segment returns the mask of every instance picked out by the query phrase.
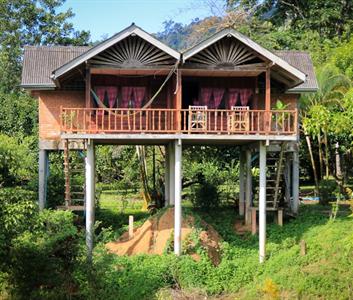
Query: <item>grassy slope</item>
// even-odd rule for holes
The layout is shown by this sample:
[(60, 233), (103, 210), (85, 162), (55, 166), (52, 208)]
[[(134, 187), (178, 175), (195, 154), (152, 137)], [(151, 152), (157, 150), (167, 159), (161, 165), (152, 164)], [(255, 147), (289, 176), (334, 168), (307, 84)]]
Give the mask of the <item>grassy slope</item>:
[[(272, 298), (331, 299), (350, 299), (353, 294), (353, 219), (344, 213), (333, 222), (329, 220), (326, 208), (315, 205), (302, 206), (299, 218), (287, 222), (283, 228), (270, 224), (268, 228), (267, 253), (268, 261), (263, 265), (258, 265), (258, 243), (257, 238), (250, 235), (242, 237), (237, 236), (233, 230), (235, 215), (232, 210), (214, 211), (210, 214), (200, 214), (202, 218), (214, 226), (224, 239), (222, 261), (218, 267), (213, 267), (201, 249), (198, 250), (202, 258), (200, 262), (194, 262), (187, 254), (177, 259), (173, 255), (153, 256), (118, 257), (104, 254), (101, 247), (97, 247), (95, 258), (96, 277), (94, 291), (96, 298), (105, 299), (150, 299), (159, 289), (167, 287), (180, 288), (186, 290), (197, 290), (213, 294), (230, 294), (237, 298), (248, 299), (257, 299), (263, 297)], [(307, 244), (307, 255), (301, 257), (299, 243), (303, 238)], [(115, 222), (121, 223), (127, 220), (127, 214), (115, 214)]]

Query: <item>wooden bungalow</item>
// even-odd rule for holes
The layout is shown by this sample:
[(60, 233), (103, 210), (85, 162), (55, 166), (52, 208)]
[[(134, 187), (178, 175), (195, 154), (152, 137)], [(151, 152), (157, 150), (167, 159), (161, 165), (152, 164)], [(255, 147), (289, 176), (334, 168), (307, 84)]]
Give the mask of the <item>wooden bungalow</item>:
[[(48, 158), (48, 151), (64, 150), (66, 182), (65, 204), (68, 209), (85, 209), (87, 244), (90, 254), (93, 248), (92, 233), (95, 203), (95, 144), (144, 144), (165, 146), (167, 156), (165, 189), (166, 203), (175, 207), (174, 251), (177, 255), (181, 253), (181, 207), (182, 145), (239, 145), (242, 149), (240, 157), (240, 177), (239, 214), (244, 215), (247, 223), (252, 222), (255, 233), (257, 211), (259, 216), (260, 262), (265, 260), (266, 211), (274, 211), (278, 213), (280, 224), (283, 212), (296, 214), (298, 209), (299, 179), (298, 140), (298, 101), (301, 93), (315, 92), (318, 88), (309, 54), (304, 52), (290, 51), (269, 51), (247, 37), (231, 29), (224, 29), (183, 53), (174, 50), (133, 24), (127, 28), (93, 47), (30, 46), (25, 48), (21, 86), (39, 99), (39, 204), (41, 208), (45, 207)], [(71, 193), (70, 180), (69, 149), (86, 149), (84, 203), (75, 203)], [(258, 195), (253, 195), (251, 168), (255, 156), (259, 156), (259, 167), (260, 171)], [(279, 201), (281, 177), (284, 182), (283, 201)], [(276, 108), (277, 99), (285, 103), (285, 109)]]

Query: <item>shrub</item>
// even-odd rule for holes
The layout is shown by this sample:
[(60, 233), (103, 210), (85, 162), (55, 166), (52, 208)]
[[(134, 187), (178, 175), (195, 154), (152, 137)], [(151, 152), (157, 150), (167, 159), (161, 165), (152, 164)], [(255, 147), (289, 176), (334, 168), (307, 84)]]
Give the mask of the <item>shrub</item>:
[(328, 204), (329, 201), (333, 199), (334, 195), (334, 193), (337, 189), (338, 188), (336, 182), (332, 180), (326, 179), (322, 179), (320, 182), (320, 203), (323, 204)]
[(35, 166), (33, 153), (30, 151), (29, 146), (31, 139), (27, 138), (20, 142), (18, 139), (0, 133), (0, 186), (11, 186), (15, 184), (20, 184), (28, 182), (33, 176), (35, 172)]
[(17, 237), (13, 242), (10, 258), (11, 268), (8, 272), (9, 274), (9, 283), (12, 288), (11, 293), (15, 298), (24, 299), (53, 299), (64, 298), (71, 294), (75, 287), (73, 276), (73, 272), (78, 255), (79, 245), (79, 240), (77, 229), (73, 223), (73, 213), (62, 211), (44, 211), (38, 214), (37, 221), (32, 231), (27, 230)]
[(211, 208), (215, 208), (220, 206), (220, 200), (217, 188), (215, 185), (206, 181), (196, 187), (194, 187), (191, 196), (191, 201), (194, 207), (197, 208), (207, 210)]

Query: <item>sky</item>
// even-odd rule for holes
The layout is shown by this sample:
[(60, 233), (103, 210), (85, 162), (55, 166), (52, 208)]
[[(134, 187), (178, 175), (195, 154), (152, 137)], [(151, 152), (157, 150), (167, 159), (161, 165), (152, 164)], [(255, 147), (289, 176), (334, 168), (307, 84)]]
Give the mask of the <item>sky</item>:
[(170, 19), (176, 22), (180, 22), (186, 24), (195, 18), (202, 18), (208, 15), (208, 9), (202, 5), (202, 0), (67, 0), (62, 9), (72, 8), (75, 16), (71, 21), (74, 25), (75, 29), (80, 30), (90, 30), (92, 41), (100, 40), (107, 35), (110, 36), (122, 30), (133, 22), (150, 33), (155, 33), (163, 29), (163, 22)]

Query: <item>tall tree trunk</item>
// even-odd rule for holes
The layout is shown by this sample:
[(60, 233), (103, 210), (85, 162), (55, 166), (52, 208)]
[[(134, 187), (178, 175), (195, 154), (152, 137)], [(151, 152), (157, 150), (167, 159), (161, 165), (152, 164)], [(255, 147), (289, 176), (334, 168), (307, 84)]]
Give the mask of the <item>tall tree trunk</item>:
[(317, 171), (313, 154), (312, 149), (310, 137), (309, 135), (305, 135), (309, 153), (312, 166), (314, 176), (315, 186), (315, 195), (317, 196), (319, 193), (319, 182), (318, 178)]
[(336, 176), (338, 179), (342, 179), (341, 161), (339, 150), (339, 144), (337, 141), (336, 146), (335, 154), (336, 170)]
[(322, 147), (321, 134), (320, 132), (317, 136), (318, 144), (319, 156), (320, 170), (320, 174), (319, 176), (321, 180), (322, 178), (324, 173), (323, 170), (323, 158)]
[(328, 131), (324, 130), (324, 135), (325, 151), (326, 168), (326, 178), (330, 177), (329, 176), (329, 156), (328, 139), (327, 132)]

